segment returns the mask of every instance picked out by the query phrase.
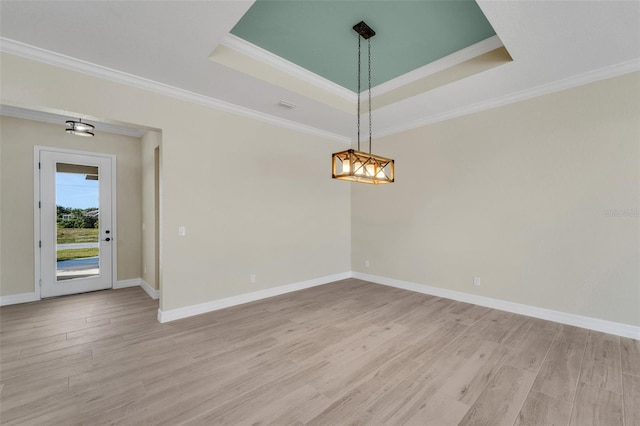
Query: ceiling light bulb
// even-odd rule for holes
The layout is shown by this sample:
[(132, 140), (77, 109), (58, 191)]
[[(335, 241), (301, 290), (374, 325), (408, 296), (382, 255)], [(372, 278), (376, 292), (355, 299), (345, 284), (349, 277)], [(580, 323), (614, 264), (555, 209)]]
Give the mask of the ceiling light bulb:
[(74, 125), (75, 130), (83, 132), (92, 130), (94, 127), (94, 126), (86, 124), (86, 123), (79, 122)]
[(351, 169), (350, 166), (350, 160), (348, 159), (346, 159), (342, 161), (342, 173), (350, 173)]
[(80, 131), (69, 128), (70, 129), (66, 129), (66, 131), (67, 133), (79, 136), (88, 137), (93, 137), (94, 135), (94, 133), (87, 131)]
[(375, 165), (373, 164), (367, 164), (366, 167), (366, 172), (367, 176), (371, 176), (371, 177), (375, 176)]
[(354, 164), (354, 174), (359, 176), (363, 176), (365, 173), (364, 167), (362, 163), (357, 161)]

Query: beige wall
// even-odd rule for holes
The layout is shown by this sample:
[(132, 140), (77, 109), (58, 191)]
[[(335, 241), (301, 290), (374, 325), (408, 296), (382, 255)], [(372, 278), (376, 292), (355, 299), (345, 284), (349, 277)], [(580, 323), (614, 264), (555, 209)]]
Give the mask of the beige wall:
[[(162, 190), (161, 309), (167, 310), (343, 272), (350, 271), (350, 185), (329, 179), (330, 153), (345, 148), (342, 144), (217, 110), (3, 53), (1, 59), (2, 84), (1, 99), (4, 104), (23, 107), (59, 109), (162, 130)], [(178, 237), (178, 226), (186, 226), (186, 237)], [(257, 283), (250, 284), (250, 274), (257, 274)], [(71, 91), (69, 87), (82, 88)]]
[(2, 116), (0, 120), (0, 133), (2, 210), (0, 226), (1, 232), (1, 259), (0, 292), (1, 296), (34, 292), (34, 253), (33, 249), (34, 233), (33, 227), (34, 221), (34, 149), (36, 145), (91, 152), (97, 152), (116, 155), (116, 182), (118, 270), (118, 281), (140, 277), (140, 227), (141, 205), (140, 139), (131, 137), (98, 132), (94, 138), (89, 139), (72, 136), (64, 132), (64, 123), (57, 125)]
[[(352, 195), (352, 266), (355, 271), (634, 325), (640, 325), (640, 73), (634, 73), (386, 137), (374, 143), (376, 153), (396, 158), (396, 184), (379, 187), (354, 184)], [(481, 277), (481, 287), (473, 287), (473, 276)], [(370, 268), (364, 266), (365, 260), (370, 260)]]
[(156, 238), (156, 201), (155, 154), (154, 156), (155, 149), (159, 147), (161, 142), (161, 133), (154, 131), (148, 131), (142, 138), (142, 228), (141, 278), (154, 289), (159, 289), (159, 277), (156, 276)]
[[(640, 326), (640, 220), (638, 216), (640, 183), (638, 72), (410, 131), (376, 141), (376, 152), (397, 160), (397, 183), (387, 186), (352, 185), (328, 179), (328, 154), (344, 148), (341, 144), (205, 107), (2, 53), (2, 103), (22, 107), (59, 109), (159, 129), (162, 133), (162, 286), (161, 309), (167, 310), (352, 270)], [(7, 265), (25, 263), (19, 254), (8, 254), (7, 243), (18, 240), (17, 234), (32, 232), (31, 225), (14, 224), (4, 169), (19, 153), (4, 148), (3, 132), (2, 165), (2, 295), (24, 292), (16, 288), (4, 292)], [(481, 287), (472, 287), (473, 275), (483, 278)], [(178, 237), (178, 226), (186, 226), (187, 236)], [(257, 274), (257, 283), (249, 283), (249, 274)], [(71, 85), (84, 90), (69, 91)]]

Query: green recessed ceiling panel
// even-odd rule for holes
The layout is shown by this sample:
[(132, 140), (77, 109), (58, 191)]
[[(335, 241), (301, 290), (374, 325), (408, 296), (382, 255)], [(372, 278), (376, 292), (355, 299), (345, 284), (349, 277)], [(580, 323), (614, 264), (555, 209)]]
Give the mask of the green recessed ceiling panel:
[[(357, 90), (357, 33), (351, 28), (363, 19), (377, 34), (371, 39), (372, 53), (372, 85), (376, 86), (495, 35), (495, 32), (475, 1), (455, 0), (368, 1), (364, 0), (349, 1), (329, 0), (257, 0), (230, 33), (353, 91)], [(366, 41), (363, 40), (363, 78), (366, 78)]]

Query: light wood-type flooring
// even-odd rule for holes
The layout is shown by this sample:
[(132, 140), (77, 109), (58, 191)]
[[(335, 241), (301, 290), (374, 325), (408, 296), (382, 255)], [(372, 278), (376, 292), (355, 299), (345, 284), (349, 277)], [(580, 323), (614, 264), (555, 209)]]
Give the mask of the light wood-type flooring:
[(4, 424), (116, 424), (347, 425), (577, 425), (640, 425), (640, 342), (491, 309), (350, 279), (161, 325), (156, 319), (158, 304), (138, 288), (104, 291), (0, 308), (0, 422)]

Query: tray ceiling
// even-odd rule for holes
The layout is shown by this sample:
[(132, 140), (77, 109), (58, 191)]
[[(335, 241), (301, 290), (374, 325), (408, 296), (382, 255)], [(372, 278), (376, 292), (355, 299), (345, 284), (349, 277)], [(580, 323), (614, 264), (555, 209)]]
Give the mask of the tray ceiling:
[[(376, 86), (484, 40), (493, 37), (496, 33), (474, 0), (446, 1), (418, 0), (410, 1), (283, 1), (257, 0), (231, 31), (232, 34), (343, 87), (355, 92), (357, 88), (356, 77), (356, 63), (357, 35), (352, 27), (363, 19), (377, 34), (371, 39), (372, 49), (372, 85)], [(367, 72), (364, 65), (363, 76)]]
[[(154, 1), (132, 2), (110, 1), (7, 1), (0, 1), (0, 49), (4, 52), (206, 105), (337, 140), (348, 141), (355, 136), (353, 91), (298, 65), (297, 78), (243, 52), (230, 39), (254, 45), (233, 35), (234, 29), (252, 9), (254, 1)], [(415, 69), (378, 85), (374, 90), (374, 138), (610, 77), (640, 70), (640, 1), (509, 1), (477, 0), (477, 6), (496, 35), (450, 54)], [(366, 5), (360, 16), (374, 27), (378, 33), (371, 42), (393, 42), (393, 38), (418, 39), (426, 45), (440, 45), (441, 35), (415, 36), (425, 29), (419, 24), (406, 25), (394, 31), (403, 31), (402, 37), (389, 32), (376, 16), (366, 16), (379, 3), (389, 11), (400, 10), (404, 3), (424, 3), (400, 0), (363, 1), (353, 4)], [(256, 66), (254, 74), (242, 69), (229, 58), (227, 63), (209, 57), (221, 47)], [(341, 38), (335, 43), (351, 57), (355, 52), (355, 38), (349, 42), (351, 19)], [(305, 0), (266, 2), (281, 5), (324, 3), (337, 7), (338, 1)], [(46, 111), (59, 105), (18, 105), (4, 95), (1, 103)], [(459, 65), (469, 60), (458, 55), (486, 43), (471, 56), (473, 72)], [(292, 55), (289, 60), (256, 46), (272, 60), (289, 64), (300, 60)], [(496, 66), (495, 49), (503, 48), (513, 60)], [(91, 115), (92, 111), (64, 111), (74, 116)], [(353, 63), (340, 72), (354, 76)], [(281, 99), (296, 105), (294, 109), (281, 107)], [(373, 44), (374, 61), (378, 61), (378, 46)], [(388, 65), (375, 65), (374, 76)], [(412, 59), (416, 56), (415, 48), (404, 54)], [(304, 72), (318, 76), (317, 80), (306, 79)], [(337, 57), (326, 62), (343, 64)], [(431, 22), (429, 29), (442, 27)], [(418, 65), (404, 64), (405, 70)], [(107, 123), (115, 117), (102, 117)], [(323, 33), (315, 37), (322, 43)]]

